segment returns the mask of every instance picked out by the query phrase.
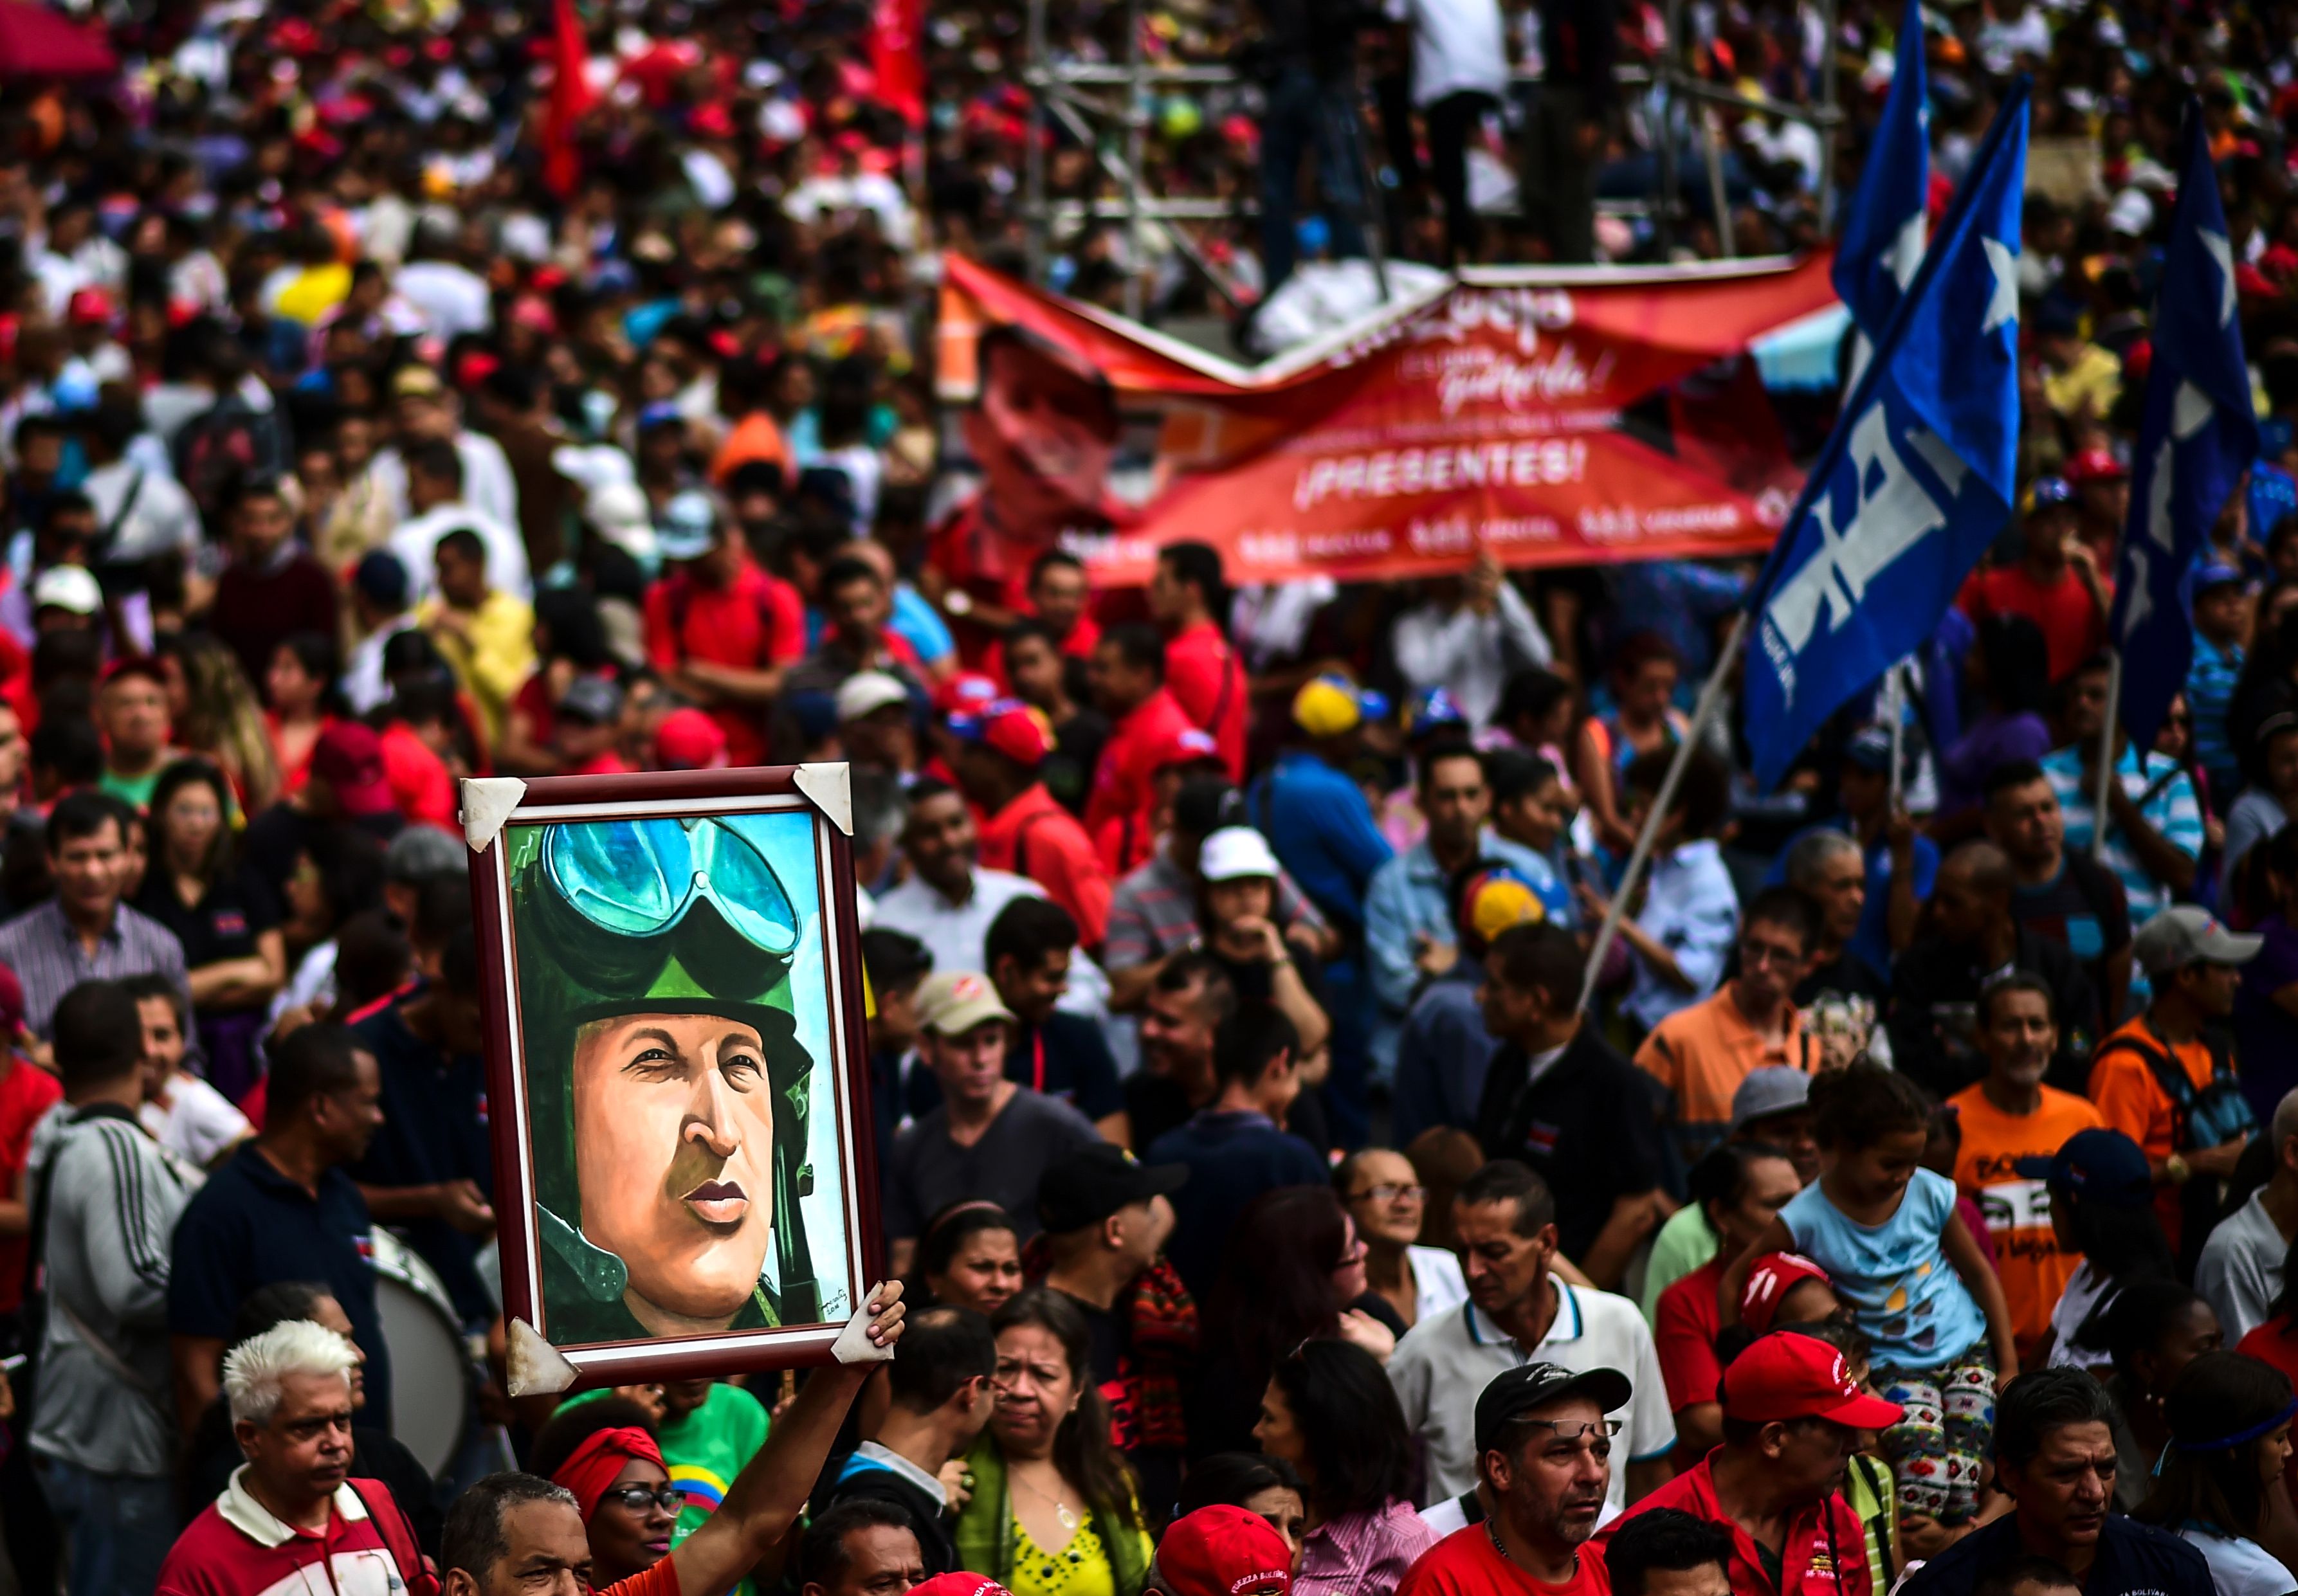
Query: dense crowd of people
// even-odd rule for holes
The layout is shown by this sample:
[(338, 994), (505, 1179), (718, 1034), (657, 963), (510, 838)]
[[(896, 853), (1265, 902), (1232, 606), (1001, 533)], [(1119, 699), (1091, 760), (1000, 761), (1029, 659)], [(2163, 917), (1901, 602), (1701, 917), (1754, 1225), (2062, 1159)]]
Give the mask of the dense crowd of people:
[[(2298, 244), (2286, 184), (2291, 33), (2281, 10), (1997, 4), (1924, 14), (1941, 203), (2011, 72), (2036, 71), (2037, 172), (2021, 243), (2021, 507), (1927, 647), (1834, 717), (1774, 792), (1756, 790), (1734, 693), (1705, 725), (1687, 715), (1753, 572), (1680, 560), (1240, 590), (1211, 545), (1170, 543), (1145, 589), (1100, 591), (1059, 545), (986, 572), (973, 434), (934, 407), (926, 299), (946, 251), (1018, 263), (1029, 136), (1021, 7), (923, 7), (917, 125), (858, 5), (504, 7), (284, 0), (101, 11), (120, 75), (0, 88), (0, 1590), (90, 1596), (262, 1592), (1183, 1596), (2288, 1594), (2298, 1587)], [(814, 1370), (511, 1396), (498, 1266), (481, 972), (457, 782), (838, 761), (850, 767), (885, 1285), (860, 1314), (879, 1354)], [(1687, 70), (1786, 103), (1840, 78), (1841, 128), (1645, 98), (1658, 13), (1598, 0), (1393, 0), (1378, 18), (1226, 5), (1049, 8), (1059, 57), (1241, 64), (1239, 79), (1160, 95), (1140, 150), (1163, 192), (1259, 201), (1260, 219), (1181, 223), (1241, 302), (1383, 228), (1419, 260), (1623, 260), (1815, 244), (1823, 172), (1854, 177), (1887, 87), (1897, 6), (1687, 8)], [(2193, 667), (2153, 748), (2114, 731), (2105, 641), (2182, 98), (2203, 100), (2265, 442), (2192, 575)], [(1053, 237), (1049, 280), (1106, 305), (1145, 264), (1160, 313), (1201, 309), (1206, 290), (1153, 236), (1094, 222)], [(1096, 152), (1054, 128), (1043, 152), (1054, 199), (1107, 197)], [(1670, 229), (1641, 207), (1663, 153), (1690, 170), (1726, 145)], [(1649, 831), (1653, 865), (1616, 906), (1626, 856)], [(386, 1306), (439, 1324), (421, 1360)]]

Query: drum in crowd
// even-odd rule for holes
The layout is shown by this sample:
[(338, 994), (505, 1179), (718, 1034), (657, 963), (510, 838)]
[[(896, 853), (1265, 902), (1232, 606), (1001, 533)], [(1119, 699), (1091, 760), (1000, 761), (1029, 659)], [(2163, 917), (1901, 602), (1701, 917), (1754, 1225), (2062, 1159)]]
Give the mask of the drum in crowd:
[(379, 1226), (374, 1233), (374, 1265), (379, 1315), (393, 1373), (392, 1432), (434, 1477), (443, 1477), (462, 1452), (470, 1427), (476, 1369), (474, 1350), (463, 1331), (449, 1294), (433, 1268), (401, 1239)]

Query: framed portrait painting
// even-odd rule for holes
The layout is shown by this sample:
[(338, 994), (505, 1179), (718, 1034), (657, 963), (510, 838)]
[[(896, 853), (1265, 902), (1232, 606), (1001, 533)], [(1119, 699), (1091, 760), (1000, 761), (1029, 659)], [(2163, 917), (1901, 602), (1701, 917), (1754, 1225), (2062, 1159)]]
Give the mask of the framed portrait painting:
[(465, 783), (464, 807), (482, 954), (503, 1294), (516, 1389), (541, 1390), (820, 1363), (868, 1290), (880, 1250), (846, 767), (831, 765)]

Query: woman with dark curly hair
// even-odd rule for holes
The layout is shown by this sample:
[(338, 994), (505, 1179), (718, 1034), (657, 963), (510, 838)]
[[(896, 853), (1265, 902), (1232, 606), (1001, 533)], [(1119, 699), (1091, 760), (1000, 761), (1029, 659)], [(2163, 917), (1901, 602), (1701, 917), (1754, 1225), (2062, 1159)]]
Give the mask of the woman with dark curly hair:
[(1361, 1347), (1340, 1340), (1310, 1340), (1275, 1364), (1254, 1433), (1266, 1452), (1292, 1465), (1302, 1480), (1308, 1524), (1294, 1590), (1304, 1596), (1385, 1596), (1439, 1537), (1420, 1517), (1407, 1495), (1411, 1463), (1410, 1439), (1401, 1406), (1379, 1360)]
[(988, 1429), (965, 1459), (975, 1484), (955, 1529), (960, 1566), (995, 1579), (1018, 1596), (1138, 1596), (1153, 1549), (1131, 1472), (1112, 1444), (1109, 1409), (1091, 1380), (1091, 1333), (1080, 1308), (1062, 1294), (1038, 1286), (1016, 1294), (991, 1318), (997, 1344), (996, 1408)]

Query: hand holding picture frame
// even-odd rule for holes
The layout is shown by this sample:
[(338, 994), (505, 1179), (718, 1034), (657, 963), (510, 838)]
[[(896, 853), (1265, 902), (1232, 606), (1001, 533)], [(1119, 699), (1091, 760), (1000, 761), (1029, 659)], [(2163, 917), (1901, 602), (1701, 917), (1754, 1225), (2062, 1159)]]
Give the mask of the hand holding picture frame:
[(827, 1362), (840, 1327), (867, 1294), (881, 1250), (867, 1082), (867, 1048), (845, 766), (827, 765), (467, 783), (465, 810), (482, 957), (505, 1314), (512, 1327), (515, 1385), (550, 1390), (551, 1373), (520, 1377), (522, 1344), (566, 1383), (622, 1383)]

